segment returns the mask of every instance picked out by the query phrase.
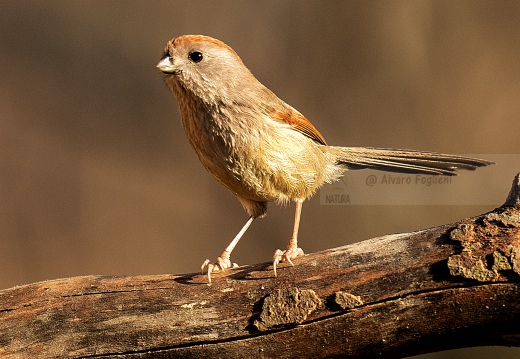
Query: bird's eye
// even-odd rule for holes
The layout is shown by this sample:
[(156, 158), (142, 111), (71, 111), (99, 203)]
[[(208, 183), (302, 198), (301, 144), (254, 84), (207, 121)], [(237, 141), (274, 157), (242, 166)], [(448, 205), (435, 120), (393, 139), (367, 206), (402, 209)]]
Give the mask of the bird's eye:
[(196, 63), (200, 62), (203, 58), (203, 56), (201, 52), (196, 51), (189, 53), (189, 58), (192, 62)]

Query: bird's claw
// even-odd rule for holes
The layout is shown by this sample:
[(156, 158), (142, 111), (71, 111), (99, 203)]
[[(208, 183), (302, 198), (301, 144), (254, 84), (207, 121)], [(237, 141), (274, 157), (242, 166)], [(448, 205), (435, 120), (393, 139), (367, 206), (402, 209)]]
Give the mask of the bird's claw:
[(287, 261), (291, 266), (295, 266), (291, 259), (295, 258), (295, 257), (304, 255), (304, 251), (300, 248), (296, 246), (290, 246), (284, 251), (283, 251), (279, 249), (274, 253), (273, 260), (273, 267), (275, 278), (277, 275), (277, 265), (282, 262)]
[(230, 257), (225, 257), (222, 256), (218, 257), (215, 263), (211, 263), (210, 259), (206, 259), (203, 263), (201, 267), (201, 273), (204, 274), (204, 270), (207, 269), (208, 284), (211, 284), (211, 274), (212, 272), (216, 272), (222, 270), (223, 272), (228, 268), (234, 268), (238, 267), (238, 263), (232, 263), (229, 258)]

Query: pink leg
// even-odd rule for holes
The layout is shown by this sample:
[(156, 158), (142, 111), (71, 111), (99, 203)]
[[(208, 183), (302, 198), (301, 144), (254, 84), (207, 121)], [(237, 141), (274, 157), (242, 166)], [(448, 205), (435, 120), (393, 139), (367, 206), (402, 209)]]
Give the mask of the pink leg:
[(246, 223), (235, 237), (218, 258), (214, 264), (211, 264), (209, 258), (202, 264), (201, 268), (202, 274), (207, 266), (208, 284), (211, 284), (211, 272), (220, 270), (225, 271), (226, 268), (235, 267), (239, 266), (235, 263), (231, 263), (230, 259), (230, 255), (233, 250), (241, 238), (247, 230), (253, 221), (254, 221), (255, 217), (251, 216)]
[(297, 200), (295, 203), (295, 212), (293, 232), (292, 236), (287, 247), (285, 251), (277, 250), (273, 257), (273, 268), (275, 276), (277, 276), (277, 265), (281, 262), (286, 261), (293, 265), (294, 265), (291, 259), (304, 254), (303, 250), (297, 246), (297, 239), (300, 221), (303, 200)]

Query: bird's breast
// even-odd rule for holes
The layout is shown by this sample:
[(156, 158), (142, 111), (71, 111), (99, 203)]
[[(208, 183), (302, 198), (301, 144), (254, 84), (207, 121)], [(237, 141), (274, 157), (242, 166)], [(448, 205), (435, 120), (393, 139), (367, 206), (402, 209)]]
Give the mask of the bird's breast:
[(322, 170), (331, 160), (319, 145), (301, 133), (281, 124), (263, 119), (261, 115), (245, 112), (233, 113), (227, 108), (196, 106), (189, 109), (181, 109), (183, 125), (189, 140), (203, 165), (220, 183), (239, 196), (256, 201), (284, 201), (309, 198), (327, 179)]

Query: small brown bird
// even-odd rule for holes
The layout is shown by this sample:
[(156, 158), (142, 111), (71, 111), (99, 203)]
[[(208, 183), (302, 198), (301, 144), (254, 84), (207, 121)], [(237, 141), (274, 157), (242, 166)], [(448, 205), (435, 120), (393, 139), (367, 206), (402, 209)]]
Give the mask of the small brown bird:
[(409, 150), (328, 146), (323, 137), (303, 115), (280, 99), (254, 77), (233, 49), (217, 39), (199, 35), (186, 35), (175, 38), (167, 43), (163, 56), (157, 66), (164, 75), (164, 80), (178, 100), (183, 126), (188, 139), (203, 165), (219, 182), (236, 196), (249, 216), (247, 222), (213, 265), (207, 259), (202, 266), (202, 272), (207, 267), (208, 280), (211, 284), (211, 272), (231, 267), (230, 254), (240, 239), (254, 220), (265, 216), (268, 202), (286, 203), (293, 200), (296, 206), (293, 232), (285, 252), (277, 249), (273, 258), (274, 275), (277, 265), (283, 260), (293, 264), (292, 259), (304, 253), (297, 245), (297, 239), (302, 203), (313, 195), (323, 184), (335, 181), (348, 169), (370, 168), (384, 171), (441, 175), (454, 175), (457, 169), (473, 170), (492, 163), (483, 160), (444, 154)]

